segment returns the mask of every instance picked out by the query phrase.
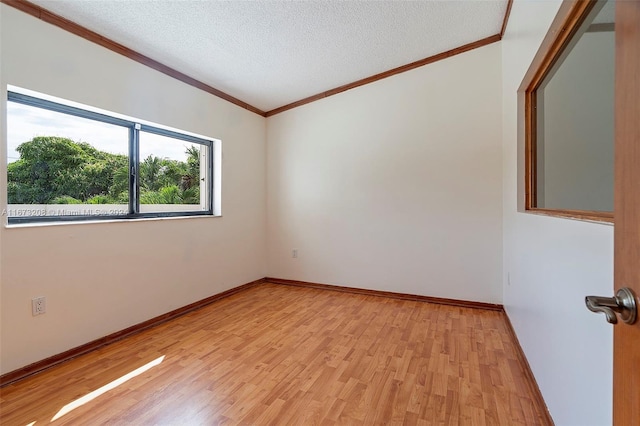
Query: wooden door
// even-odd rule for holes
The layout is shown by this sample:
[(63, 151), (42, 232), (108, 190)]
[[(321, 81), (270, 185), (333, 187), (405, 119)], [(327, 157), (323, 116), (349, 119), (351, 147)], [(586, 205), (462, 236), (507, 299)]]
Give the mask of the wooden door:
[[(616, 1), (616, 76), (615, 139), (614, 264), (614, 285), (616, 290), (621, 287), (629, 287), (640, 296), (640, 0)], [(640, 425), (640, 320), (633, 325), (629, 325), (619, 322), (614, 328), (614, 380), (613, 384), (614, 410), (613, 419), (616, 426)]]

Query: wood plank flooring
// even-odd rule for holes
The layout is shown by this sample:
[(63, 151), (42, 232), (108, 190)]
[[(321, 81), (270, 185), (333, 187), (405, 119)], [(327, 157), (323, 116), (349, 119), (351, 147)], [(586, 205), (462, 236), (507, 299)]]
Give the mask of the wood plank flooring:
[(515, 345), (500, 312), (272, 284), (263, 284), (216, 302), (211, 305), (11, 385), (0, 390), (0, 424), (16, 426), (53, 424), (94, 425), (316, 425), (545, 425), (544, 408), (538, 405), (516, 355)]

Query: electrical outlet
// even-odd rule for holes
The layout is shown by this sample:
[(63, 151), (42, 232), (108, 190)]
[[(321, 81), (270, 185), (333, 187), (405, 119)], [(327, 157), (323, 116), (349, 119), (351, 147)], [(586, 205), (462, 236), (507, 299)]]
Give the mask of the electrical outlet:
[(43, 297), (32, 298), (32, 315), (35, 316), (43, 314), (46, 312), (46, 299), (47, 298)]
[(292, 248), (292, 258), (298, 258), (298, 249), (294, 248), (293, 250)]

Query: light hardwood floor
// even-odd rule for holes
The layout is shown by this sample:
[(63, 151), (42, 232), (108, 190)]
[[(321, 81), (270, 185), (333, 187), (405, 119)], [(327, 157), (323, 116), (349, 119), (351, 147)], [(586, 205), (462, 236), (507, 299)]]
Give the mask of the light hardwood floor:
[(0, 424), (45, 426), (57, 416), (56, 424), (93, 425), (213, 425), (217, 424), (366, 425), (418, 424), (475, 425), (544, 425), (543, 408), (538, 406), (516, 355), (515, 345), (500, 312), (272, 284), (263, 284), (101, 349), (4, 388), (0, 390)]

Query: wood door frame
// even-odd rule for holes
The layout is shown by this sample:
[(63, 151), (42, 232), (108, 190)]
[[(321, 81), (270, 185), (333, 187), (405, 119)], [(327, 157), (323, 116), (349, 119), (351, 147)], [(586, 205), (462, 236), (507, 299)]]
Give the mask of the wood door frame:
[(538, 122), (537, 113), (538, 95), (537, 91), (545, 79), (553, 70), (556, 63), (562, 59), (565, 51), (571, 46), (574, 35), (580, 31), (582, 25), (597, 4), (599, 0), (587, 0), (581, 1), (565, 0), (562, 4), (527, 72), (517, 92), (524, 93), (524, 202), (522, 210), (531, 213), (602, 222), (613, 222), (613, 212), (542, 208), (537, 206), (537, 146), (536, 142)]
[[(614, 290), (623, 287), (629, 287), (640, 295), (640, 210), (640, 195), (638, 191), (640, 180), (640, 74), (640, 0), (616, 2), (616, 16), (615, 21), (616, 35), (615, 108), (615, 175), (614, 208), (615, 216), (614, 239)], [(613, 400), (613, 424), (621, 426), (640, 424), (640, 320), (633, 325), (619, 323), (614, 327)]]

